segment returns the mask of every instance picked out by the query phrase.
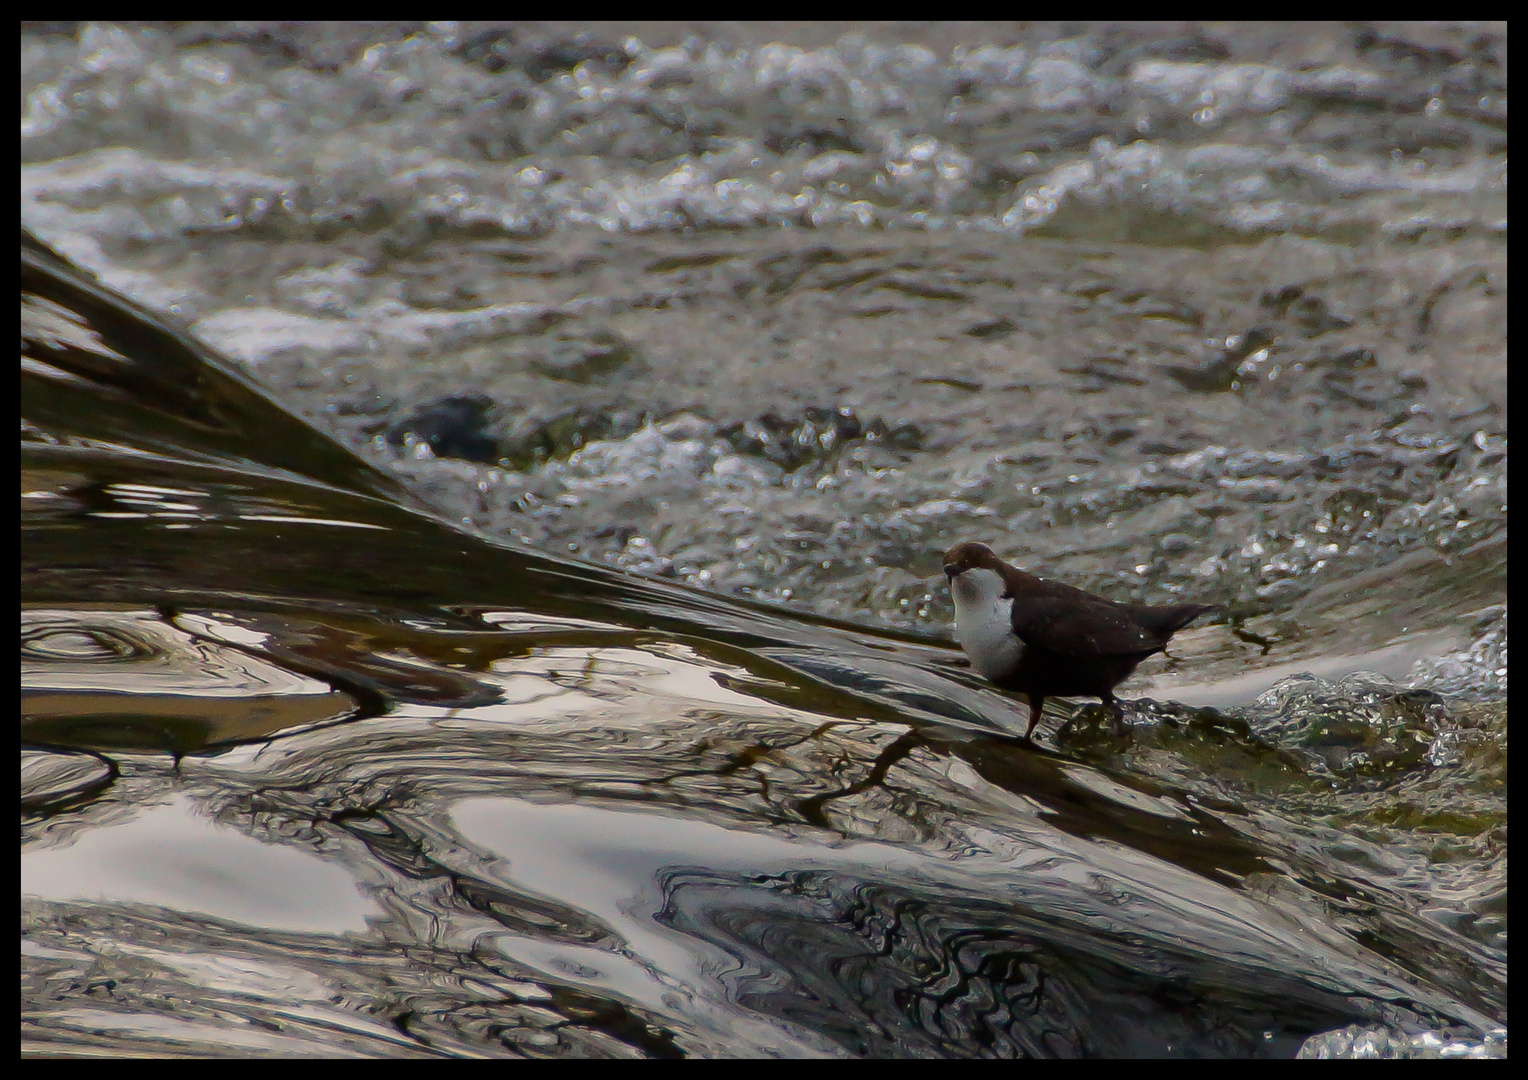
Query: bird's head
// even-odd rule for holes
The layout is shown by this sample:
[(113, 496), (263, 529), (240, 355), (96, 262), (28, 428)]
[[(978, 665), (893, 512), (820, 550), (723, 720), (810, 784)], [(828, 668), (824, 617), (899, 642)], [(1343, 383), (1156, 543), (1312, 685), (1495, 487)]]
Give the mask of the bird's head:
[(961, 574), (970, 569), (981, 568), (996, 570), (1004, 564), (987, 545), (977, 542), (965, 542), (955, 546), (945, 553), (942, 560), (945, 576), (952, 581)]

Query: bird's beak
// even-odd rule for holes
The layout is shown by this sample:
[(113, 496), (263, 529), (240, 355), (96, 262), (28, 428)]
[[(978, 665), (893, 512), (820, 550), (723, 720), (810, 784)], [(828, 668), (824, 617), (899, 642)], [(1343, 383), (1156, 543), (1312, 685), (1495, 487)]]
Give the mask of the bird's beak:
[(943, 567), (943, 571), (948, 581), (952, 581), (960, 572), (959, 566), (955, 564), (948, 564)]

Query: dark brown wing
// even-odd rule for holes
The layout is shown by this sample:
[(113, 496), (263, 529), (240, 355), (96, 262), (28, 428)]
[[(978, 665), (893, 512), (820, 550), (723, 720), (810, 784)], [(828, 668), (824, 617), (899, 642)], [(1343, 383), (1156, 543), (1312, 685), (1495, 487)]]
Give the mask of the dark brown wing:
[(1027, 644), (1066, 657), (1085, 659), (1155, 652), (1166, 645), (1174, 633), (1207, 609), (1201, 605), (1149, 608), (1132, 608), (1091, 597), (1082, 602), (1075, 595), (1014, 598), (1012, 610), (1012, 623), (1015, 634)]

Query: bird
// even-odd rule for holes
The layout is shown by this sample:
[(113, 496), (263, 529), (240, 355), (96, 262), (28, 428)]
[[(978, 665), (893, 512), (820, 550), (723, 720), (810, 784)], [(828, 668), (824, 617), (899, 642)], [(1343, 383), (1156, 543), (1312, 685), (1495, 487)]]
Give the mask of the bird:
[(1025, 739), (1033, 734), (1047, 696), (1087, 696), (1100, 698), (1120, 725), (1124, 716), (1112, 692), (1145, 658), (1164, 649), (1173, 635), (1212, 607), (1201, 603), (1158, 606), (1119, 603), (1061, 583), (1048, 581), (1006, 563), (982, 542), (963, 542), (945, 552), (942, 562), (954, 602), (957, 640), (976, 671), (997, 686), (1026, 694), (1032, 708)]

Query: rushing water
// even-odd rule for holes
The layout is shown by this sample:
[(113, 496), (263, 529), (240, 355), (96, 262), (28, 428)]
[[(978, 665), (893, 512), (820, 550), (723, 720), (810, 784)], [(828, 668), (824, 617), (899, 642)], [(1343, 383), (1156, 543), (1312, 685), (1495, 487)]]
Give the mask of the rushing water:
[[(433, 25), (33, 27), (22, 32), (22, 218), (110, 289), (23, 245), (23, 1040), (32, 1052), (728, 1055), (1504, 1054), (1506, 919), (1505, 27), (797, 27)], [(1129, 736), (1060, 703), (1033, 746), (1009, 738), (1026, 705), (979, 684), (951, 651), (938, 554), (959, 539), (984, 539), (1024, 566), (1120, 598), (1219, 605), (1128, 685)], [(187, 327), (237, 365), (133, 310), (113, 289)]]

